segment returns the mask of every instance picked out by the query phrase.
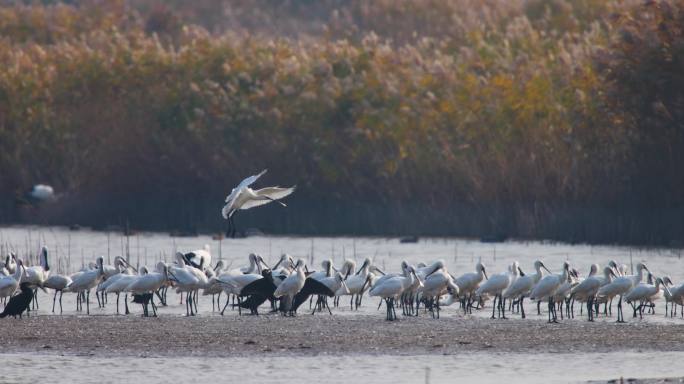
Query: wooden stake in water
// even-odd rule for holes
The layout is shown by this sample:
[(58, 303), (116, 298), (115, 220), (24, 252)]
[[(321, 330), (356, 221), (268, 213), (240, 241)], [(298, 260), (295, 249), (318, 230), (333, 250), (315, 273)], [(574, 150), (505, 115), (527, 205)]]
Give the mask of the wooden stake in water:
[(310, 264), (313, 265), (314, 257), (314, 240), (312, 237), (311, 241), (311, 245), (310, 260), (311, 258)]
[(107, 235), (107, 262), (110, 266), (111, 264), (110, 247), (110, 233), (108, 230)]
[(357, 255), (356, 246), (356, 238), (353, 238), (353, 251), (354, 259), (356, 260)]
[[(218, 245), (219, 251), (219, 260), (222, 261), (222, 240), (223, 236), (219, 236), (218, 239), (219, 247)], [(270, 246), (270, 239), (269, 241), (269, 248)]]
[(70, 272), (71, 272), (71, 256), (70, 252), (71, 246), (71, 237), (69, 233), (68, 235), (67, 256), (67, 271)]

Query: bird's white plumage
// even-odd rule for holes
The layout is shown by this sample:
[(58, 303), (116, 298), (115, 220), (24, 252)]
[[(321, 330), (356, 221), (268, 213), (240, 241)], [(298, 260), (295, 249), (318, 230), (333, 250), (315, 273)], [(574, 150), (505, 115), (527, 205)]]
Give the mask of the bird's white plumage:
[(295, 187), (285, 188), (277, 187), (267, 187), (255, 191), (249, 187), (253, 183), (267, 171), (265, 170), (258, 174), (244, 179), (237, 187), (233, 188), (231, 192), (226, 198), (226, 203), (222, 209), (222, 215), (225, 219), (229, 219), (238, 210), (244, 210), (263, 205), (273, 201), (277, 201), (291, 194), (295, 189)]

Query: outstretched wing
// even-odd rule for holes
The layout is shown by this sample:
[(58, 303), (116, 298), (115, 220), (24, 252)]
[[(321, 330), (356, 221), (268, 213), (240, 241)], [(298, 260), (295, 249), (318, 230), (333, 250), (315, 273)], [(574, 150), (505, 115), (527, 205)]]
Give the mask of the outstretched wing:
[(243, 180), (236, 188), (238, 190), (251, 185), (252, 184), (259, 178), (267, 172), (267, 170), (266, 169), (259, 173), (259, 174), (248, 177)]
[(295, 188), (294, 186), (289, 188), (275, 187), (269, 187), (260, 189), (254, 191), (254, 194), (260, 198), (258, 199), (251, 199), (245, 202), (240, 208), (242, 210), (248, 209), (259, 206), (267, 204), (275, 200), (278, 200), (288, 196), (294, 192)]
[(312, 278), (307, 278), (305, 282), (304, 287), (295, 295), (294, 300), (292, 306), (292, 310), (296, 311), (298, 307), (308, 299), (310, 295), (314, 294), (317, 295), (323, 295), (331, 297), (335, 296), (335, 294), (332, 290), (322, 283)]
[(274, 187), (268, 187), (256, 190), (253, 192), (258, 196), (267, 197), (271, 199), (276, 200), (281, 199), (288, 196), (294, 192), (297, 186), (286, 188), (276, 186)]
[(233, 203), (242, 190), (255, 182), (256, 180), (267, 172), (266, 168), (265, 170), (256, 175), (253, 175), (246, 178), (238, 184), (238, 186), (232, 189), (230, 194), (225, 199), (226, 204), (222, 210), (222, 215), (226, 220), (229, 216)]

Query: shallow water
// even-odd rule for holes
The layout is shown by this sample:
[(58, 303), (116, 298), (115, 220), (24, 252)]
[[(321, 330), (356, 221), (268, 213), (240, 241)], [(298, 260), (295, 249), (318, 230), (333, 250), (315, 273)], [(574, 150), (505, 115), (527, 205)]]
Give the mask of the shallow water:
[[(256, 358), (161, 358), (70, 356), (31, 354), (5, 354), (0, 369), (0, 382), (117, 382), (143, 379), (145, 383), (188, 380), (208, 381), (238, 379), (247, 383), (280, 382), (288, 378), (307, 378), (307, 382), (378, 382), (382, 383), (501, 382), (502, 378), (511, 383), (560, 383), (635, 377), (660, 377), (683, 376), (684, 372), (680, 365), (670, 363), (684, 358), (684, 352), (643, 352), (573, 354), (487, 353), (481, 352), (455, 355), (387, 356), (309, 356)], [(133, 265), (152, 265), (159, 260), (171, 261), (175, 250), (190, 251), (210, 243), (214, 261), (221, 259), (233, 268), (244, 266), (249, 252), (259, 253), (272, 265), (283, 251), (304, 258), (316, 267), (325, 258), (332, 258), (337, 266), (345, 257), (356, 259), (360, 264), (365, 257), (372, 257), (376, 264), (388, 272), (398, 271), (401, 260), (413, 263), (444, 259), (451, 274), (457, 275), (471, 270), (479, 259), (485, 263), (490, 274), (501, 272), (514, 260), (518, 260), (524, 270), (530, 270), (534, 259), (542, 259), (551, 270), (559, 270), (563, 261), (568, 261), (584, 274), (593, 262), (604, 265), (612, 258), (628, 265), (644, 261), (656, 275), (668, 274), (677, 283), (684, 280), (684, 262), (681, 250), (650, 249), (646, 250), (624, 247), (553, 244), (538, 242), (512, 242), (488, 244), (462, 239), (422, 239), (418, 244), (400, 244), (396, 238), (330, 238), (256, 237), (217, 241), (208, 236), (189, 238), (173, 238), (161, 233), (142, 233), (127, 239), (119, 234), (85, 230), (75, 231), (53, 227), (0, 227), (0, 243), (5, 251), (10, 247), (25, 259), (30, 252), (33, 262), (41, 244), (49, 246), (51, 269), (59, 273), (74, 272), (100, 255), (110, 264), (116, 255), (126, 254), (126, 244)], [(366, 297), (359, 312), (349, 311), (347, 298), (341, 299), (342, 307), (332, 309), (336, 316), (354, 316), (358, 313), (384, 316), (384, 309), (377, 311), (377, 301)], [(179, 316), (185, 314), (185, 305), (179, 304), (178, 296), (169, 295), (169, 307), (160, 308), (160, 316)], [(627, 321), (684, 323), (680, 318), (665, 319), (663, 307), (660, 303), (655, 314), (636, 321), (627, 314)], [(98, 308), (93, 293), (91, 309), (92, 315), (110, 315), (116, 313), (115, 298), (110, 294), (106, 308)], [(51, 315), (52, 295), (40, 292), (38, 315)], [(212, 309), (211, 297), (200, 297), (200, 316), (219, 316)], [(65, 294), (63, 302), (65, 315), (75, 315), (75, 294)], [(456, 306), (444, 308), (441, 322), (463, 314)], [(530, 321), (546, 321), (546, 315), (539, 316), (529, 315)], [(474, 316), (490, 316), (489, 307)], [(140, 307), (131, 305), (134, 314), (140, 314)], [(237, 315), (232, 311), (226, 318)]]
[(540, 354), (475, 353), (444, 356), (341, 356), (245, 358), (149, 358), (123, 357), (109, 358), (31, 354), (2, 354), (3, 365), (1, 381), (16, 383), (54, 383), (58, 382), (87, 383), (97, 382), (110, 383), (132, 380), (148, 383), (183, 382), (231, 382), (238, 379), (241, 383), (280, 383), (294, 379), (302, 382), (351, 383), (500, 383), (569, 383), (621, 378), (648, 378), (682, 376), (684, 369), (678, 364), (671, 364), (684, 358), (684, 352), (648, 353)]

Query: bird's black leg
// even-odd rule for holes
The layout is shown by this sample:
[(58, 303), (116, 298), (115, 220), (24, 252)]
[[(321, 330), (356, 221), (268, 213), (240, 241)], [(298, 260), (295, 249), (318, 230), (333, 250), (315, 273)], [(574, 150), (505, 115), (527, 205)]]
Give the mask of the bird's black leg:
[(125, 304), (125, 315), (131, 314), (130, 313), (127, 303), (127, 294), (126, 292), (124, 300)]
[(86, 294), (86, 299), (87, 313), (89, 316), (89, 296), (90, 290), (88, 290)]
[(221, 314), (223, 317), (226, 308), (230, 303), (230, 299), (229, 297), (225, 304), (222, 310), (221, 309)]
[(60, 301), (59, 299), (60, 307), (60, 314), (62, 314), (62, 299), (63, 291), (60, 290)]
[(524, 304), (524, 296), (521, 296), (519, 300), (519, 305), (521, 313), (523, 319), (525, 319)]
[(157, 317), (157, 311), (156, 313), (157, 308), (154, 302), (154, 295), (151, 295), (150, 297), (150, 301), (153, 311), (153, 317)]
[(52, 313), (54, 313), (55, 310), (56, 298), (58, 292), (56, 289), (54, 294), (53, 301)]

